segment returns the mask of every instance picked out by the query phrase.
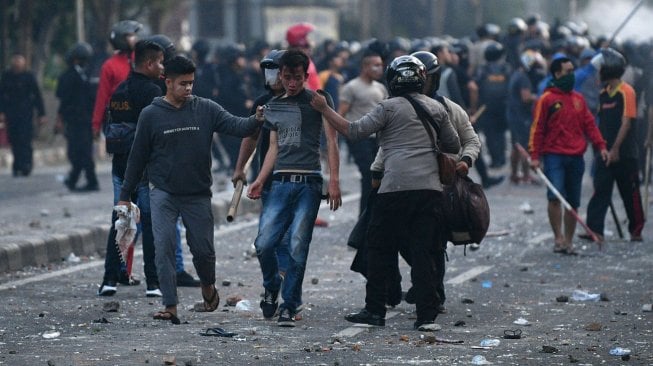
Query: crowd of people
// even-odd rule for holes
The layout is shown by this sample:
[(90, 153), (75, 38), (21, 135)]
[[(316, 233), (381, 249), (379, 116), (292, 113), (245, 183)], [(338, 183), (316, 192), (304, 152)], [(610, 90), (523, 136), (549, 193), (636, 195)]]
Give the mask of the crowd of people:
[[(67, 137), (71, 170), (64, 183), (72, 191), (99, 190), (93, 159), (93, 138), (104, 133), (112, 160), (113, 205), (136, 203), (140, 209), (147, 296), (161, 296), (164, 307), (154, 318), (178, 323), (176, 286), (200, 286), (203, 299), (196, 311), (215, 311), (220, 300), (215, 284), (215, 250), (213, 244), (213, 217), (210, 207), (212, 168), (249, 184), (248, 197), (263, 201), (255, 248), (260, 265), (264, 292), (260, 305), (264, 318), (277, 317), (280, 326), (293, 327), (302, 308), (302, 284), (320, 201), (325, 197), (334, 211), (342, 204), (339, 185), (340, 147), (345, 146), (361, 174), (360, 214), (365, 239), (351, 268), (367, 277), (365, 309), (345, 317), (348, 321), (383, 326), (386, 308), (405, 300), (417, 306), (416, 330), (433, 332), (437, 315), (445, 311), (444, 277), (447, 240), (442, 208), (443, 186), (434, 150), (457, 156), (456, 174), (465, 175), (475, 166), (484, 189), (502, 183), (505, 177), (488, 172), (508, 165), (510, 184), (540, 185), (544, 183), (530, 172), (542, 169), (548, 186), (548, 216), (554, 235), (553, 252), (575, 256), (574, 239), (588, 139), (596, 149), (591, 169), (595, 190), (587, 208), (588, 232), (580, 238), (603, 241), (605, 217), (616, 181), (628, 217), (630, 241), (641, 241), (645, 219), (640, 187), (645, 169), (643, 156), (653, 143), (649, 126), (653, 118), (653, 47), (650, 43), (618, 42), (591, 35), (586, 26), (571, 22), (550, 26), (536, 16), (512, 19), (504, 30), (492, 23), (480, 25), (473, 36), (457, 39), (446, 36), (409, 40), (398, 37), (389, 41), (339, 42), (328, 40), (317, 46), (310, 42), (311, 24), (301, 23), (289, 27), (284, 44), (255, 43), (248, 48), (235, 44), (216, 46), (205, 40), (196, 41), (188, 55), (181, 54), (166, 35), (141, 36), (142, 24), (129, 20), (114, 24), (110, 39), (116, 53), (103, 64), (94, 101), (87, 66), (93, 50), (85, 43), (75, 44), (66, 56), (70, 68), (60, 77), (57, 94), (61, 101), (57, 126)], [(14, 176), (29, 175), (31, 168), (31, 120), (34, 107), (44, 116), (40, 93), (18, 55), (0, 83), (0, 123), (7, 119), (14, 155)], [(97, 295), (115, 295), (118, 285), (140, 284), (131, 274), (131, 259), (115, 247), (117, 215), (113, 212), (103, 279)], [(199, 281), (184, 271), (179, 222), (184, 224)], [(399, 252), (411, 267), (412, 288), (403, 296), (397, 263)], [(257, 150), (252, 177), (244, 168)], [(84, 172), (86, 186), (76, 185)], [(14, 101), (20, 91), (20, 103)]]

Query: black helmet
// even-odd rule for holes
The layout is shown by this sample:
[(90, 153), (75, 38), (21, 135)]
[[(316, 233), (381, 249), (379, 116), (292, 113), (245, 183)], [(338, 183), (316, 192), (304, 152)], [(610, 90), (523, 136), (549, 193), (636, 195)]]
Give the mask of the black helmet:
[(508, 34), (515, 35), (521, 34), (525, 32), (527, 29), (527, 25), (525, 21), (521, 18), (517, 17), (513, 18), (512, 18), (508, 24), (507, 28)]
[(408, 55), (403, 55), (394, 59), (388, 67), (386, 71), (386, 80), (391, 95), (395, 96), (405, 94), (411, 92), (421, 92), (421, 91), (426, 80), (426, 69), (423, 63), (416, 57)]
[(287, 50), (283, 50), (273, 49), (260, 61), (260, 65), (261, 69), (275, 69), (279, 68), (279, 62), (281, 58), (286, 51)]
[(147, 40), (157, 44), (163, 48), (164, 52), (164, 62), (170, 59), (175, 56), (176, 48), (174, 44), (170, 38), (162, 34), (158, 34), (147, 37)]
[(111, 44), (116, 50), (125, 51), (130, 51), (131, 48), (126, 39), (126, 35), (137, 33), (143, 29), (143, 25), (137, 21), (129, 20), (123, 20), (113, 25), (111, 31), (109, 39)]
[(90, 44), (83, 42), (79, 42), (74, 45), (66, 54), (66, 61), (71, 64), (74, 60), (78, 60), (83, 63), (89, 59), (93, 56), (93, 50)]
[(491, 62), (499, 60), (503, 55), (505, 50), (501, 43), (497, 42), (490, 42), (486, 47), (484, 51), (484, 58), (487, 62)]
[(439, 63), (437, 56), (430, 52), (424, 51), (420, 51), (412, 53), (411, 56), (416, 58), (422, 62), (426, 68), (426, 72), (428, 75), (440, 72), (441, 70), (441, 66)]
[[(625, 69), (627, 62), (622, 54), (612, 48), (603, 48), (595, 58), (599, 58), (600, 68), (599, 74), (602, 81), (621, 77), (625, 71)], [(591, 61), (595, 61), (594, 57)]]

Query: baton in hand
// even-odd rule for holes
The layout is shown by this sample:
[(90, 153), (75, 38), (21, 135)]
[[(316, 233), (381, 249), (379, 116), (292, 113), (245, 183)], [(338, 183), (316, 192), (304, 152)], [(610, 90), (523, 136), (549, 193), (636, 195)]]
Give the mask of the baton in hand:
[[(227, 216), (227, 221), (232, 222), (235, 218), (242, 194), (244, 188), (244, 184), (242, 180), (237, 180), (236, 185), (228, 211)], [(254, 150), (249, 158), (246, 163), (243, 169), (246, 175), (256, 153), (256, 148)]]
[[(602, 250), (602, 242), (600, 238), (590, 229), (580, 217), (575, 210), (562, 195), (551, 182), (542, 171), (539, 167), (531, 167), (534, 171), (554, 194), (562, 204), (565, 209), (572, 214), (572, 215), (581, 226), (585, 229), (587, 233), (592, 239), (599, 246), (599, 250)], [(515, 146), (519, 153), (530, 162), (530, 156), (521, 144), (515, 142)]]

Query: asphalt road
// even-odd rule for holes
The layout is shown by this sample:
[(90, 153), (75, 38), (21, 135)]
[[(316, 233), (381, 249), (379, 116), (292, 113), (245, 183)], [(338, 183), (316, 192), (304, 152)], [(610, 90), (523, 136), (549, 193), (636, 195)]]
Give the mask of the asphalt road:
[[(457, 365), (480, 364), (479, 355), (492, 364), (519, 365), (580, 365), (653, 364), (653, 313), (642, 311), (642, 307), (653, 302), (651, 229), (646, 227), (644, 243), (633, 243), (611, 236), (601, 252), (594, 244), (577, 241), (580, 256), (574, 257), (552, 253), (552, 239), (545, 212), (544, 187), (503, 185), (487, 191), (492, 211), (491, 234), (477, 251), (468, 250), (465, 257), (463, 247), (449, 247), (446, 282), (448, 312), (436, 318), (443, 329), (432, 334), (413, 331), (414, 306), (403, 303), (389, 311), (385, 327), (356, 326), (343, 320), (343, 316), (364, 306), (364, 278), (348, 269), (354, 254), (344, 243), (357, 217), (358, 202), (356, 194), (347, 195), (345, 207), (334, 213), (323, 210), (320, 215), (330, 220), (329, 228), (315, 228), (304, 284), (304, 310), (296, 328), (280, 328), (275, 322), (263, 319), (258, 304), (262, 290), (258, 260), (250, 255), (257, 228), (256, 217), (244, 217), (216, 231), (217, 271), (221, 302), (218, 313), (191, 312), (194, 302), (202, 300), (198, 289), (180, 288), (180, 326), (152, 319), (152, 314), (162, 307), (157, 299), (145, 298), (145, 286), (121, 287), (112, 299), (94, 295), (102, 278), (103, 262), (99, 257), (84, 257), (47, 266), (0, 274), (0, 365), (159, 365), (168, 364), (187, 365), (249, 364), (272, 365), (411, 365), (432, 364)], [(229, 338), (200, 336), (208, 327), (221, 327), (238, 335)], [(238, 296), (250, 302), (250, 309), (224, 305), (228, 296)], [(600, 295), (603, 301), (574, 301), (574, 290)], [(631, 350), (628, 358), (609, 354), (616, 346)], [(104, 312), (104, 305), (111, 300), (120, 303), (118, 312)], [(521, 330), (521, 339), (503, 339), (504, 331)], [(402, 261), (403, 289), (409, 288), (409, 270)], [(482, 340), (499, 339), (497, 346), (481, 347)], [(591, 190), (586, 184), (582, 203), (586, 205)], [(527, 215), (520, 206), (529, 203), (534, 212)], [(32, 196), (43, 193), (43, 187), (27, 190)], [(142, 274), (140, 256), (134, 268)], [(53, 183), (52, 189), (60, 191), (59, 183)], [(610, 217), (607, 227), (614, 232)], [(187, 267), (192, 262), (187, 252)]]

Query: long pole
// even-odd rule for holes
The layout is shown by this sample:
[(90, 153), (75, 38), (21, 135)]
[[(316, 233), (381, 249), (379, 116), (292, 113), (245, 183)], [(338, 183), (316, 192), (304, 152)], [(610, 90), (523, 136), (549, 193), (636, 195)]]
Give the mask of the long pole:
[[(586, 231), (590, 236), (594, 242), (596, 242), (600, 250), (602, 250), (602, 244), (601, 240), (585, 223), (575, 210), (562, 195), (556, 188), (552, 183), (546, 176), (538, 166), (537, 168), (531, 167), (534, 171), (554, 194), (562, 204), (565, 209), (572, 214), (572, 215), (576, 220)], [(527, 152), (521, 144), (515, 142), (515, 146), (522, 156), (530, 162), (530, 157)]]
[(76, 12), (76, 24), (77, 38), (78, 42), (86, 42), (85, 36), (84, 15), (84, 0), (76, 0), (75, 4)]
[(618, 34), (630, 20), (641, 6), (642, 5), (644, 4), (644, 0), (640, 0), (631, 11), (629, 14), (615, 31), (609, 41), (608, 45), (611, 45), (615, 39)]
[(651, 171), (650, 173), (651, 156), (652, 150), (650, 146), (646, 148), (646, 160), (644, 182), (644, 194), (643, 198), (644, 212), (644, 217), (648, 219), (649, 195), (649, 189), (650, 177)]

